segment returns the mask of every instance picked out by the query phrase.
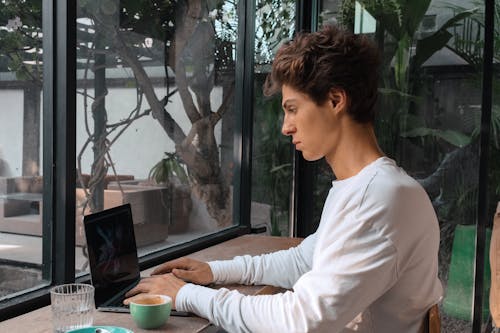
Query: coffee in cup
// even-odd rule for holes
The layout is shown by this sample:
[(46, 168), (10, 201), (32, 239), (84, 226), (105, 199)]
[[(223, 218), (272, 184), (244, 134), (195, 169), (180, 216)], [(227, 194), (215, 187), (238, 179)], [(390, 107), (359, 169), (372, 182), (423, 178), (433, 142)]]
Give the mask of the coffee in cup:
[(170, 316), (172, 305), (172, 301), (169, 296), (161, 295), (141, 295), (131, 300), (129, 306), (132, 317), (137, 326), (144, 329), (150, 329), (157, 328), (165, 324)]
[(161, 304), (165, 303), (164, 299), (161, 296), (157, 295), (150, 295), (146, 296), (142, 296), (134, 300), (133, 302), (137, 304), (146, 305), (154, 305)]

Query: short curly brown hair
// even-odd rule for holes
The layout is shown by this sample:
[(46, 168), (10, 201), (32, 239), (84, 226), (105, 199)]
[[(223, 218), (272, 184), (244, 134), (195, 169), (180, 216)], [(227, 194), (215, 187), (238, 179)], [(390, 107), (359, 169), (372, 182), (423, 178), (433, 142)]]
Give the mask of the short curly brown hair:
[(362, 123), (373, 122), (375, 117), (375, 105), (378, 93), (378, 76), (380, 57), (377, 46), (367, 37), (363, 35), (357, 35), (336, 26), (329, 25), (316, 32), (310, 33), (300, 33), (292, 40), (281, 46), (274, 59), (271, 72), (268, 76), (264, 85), (264, 93), (269, 96), (279, 92), (284, 84), (308, 95), (316, 104), (320, 105), (327, 101), (329, 92), (333, 89), (343, 89), (348, 97), (348, 104), (347, 113), (356, 121)]

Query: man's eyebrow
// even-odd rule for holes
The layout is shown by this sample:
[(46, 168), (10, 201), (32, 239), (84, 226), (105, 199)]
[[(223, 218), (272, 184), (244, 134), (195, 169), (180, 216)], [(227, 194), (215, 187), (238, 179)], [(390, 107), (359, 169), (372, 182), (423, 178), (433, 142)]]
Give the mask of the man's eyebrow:
[(283, 110), (284, 109), (288, 108), (289, 104), (294, 102), (296, 100), (294, 99), (290, 99), (286, 100), (282, 105)]

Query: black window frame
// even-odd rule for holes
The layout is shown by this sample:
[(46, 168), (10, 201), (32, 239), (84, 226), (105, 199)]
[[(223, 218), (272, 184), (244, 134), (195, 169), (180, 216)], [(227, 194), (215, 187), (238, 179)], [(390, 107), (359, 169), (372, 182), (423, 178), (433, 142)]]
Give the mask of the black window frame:
[(493, 82), (493, 64), (494, 42), (494, 0), (485, 0), (485, 38), (483, 50), (483, 60), (482, 79), (482, 100), (480, 140), (479, 161), (478, 203), (477, 210), (475, 268), (472, 332), (477, 333), (481, 332), (483, 320), (482, 312), (484, 281), (484, 262), (486, 254), (486, 228), (492, 226), (492, 216), (488, 216), (488, 194), (489, 153), (493, 92), (492, 86)]

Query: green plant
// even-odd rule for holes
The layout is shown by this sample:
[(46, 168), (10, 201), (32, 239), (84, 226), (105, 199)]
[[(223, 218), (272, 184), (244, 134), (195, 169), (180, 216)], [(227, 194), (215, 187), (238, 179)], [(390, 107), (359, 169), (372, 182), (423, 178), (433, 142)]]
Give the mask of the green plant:
[[(473, 73), (467, 81), (471, 89), (481, 90), (483, 60), (482, 55), (484, 44), (482, 37), (484, 33), (484, 16), (482, 1), (472, 1), (475, 8), (470, 9), (451, 3), (445, 7), (458, 14), (451, 24), (447, 24), (447, 28), (452, 32), (447, 31), (445, 40), (449, 40), (444, 46), (464, 59), (473, 70)], [(444, 141), (456, 148), (451, 154), (445, 154), (446, 157), (454, 156), (460, 159), (464, 152), (478, 149), (477, 144), (481, 130), (481, 108), (472, 108), (462, 116), (464, 122), (471, 123), (472, 131), (466, 132), (457, 130), (433, 128), (424, 124), (414, 122), (413, 128), (400, 134), (406, 138), (417, 138), (432, 137), (436, 140)], [(490, 200), (489, 215), (493, 215), (500, 192), (500, 171), (497, 154), (500, 149), (500, 106), (497, 96), (500, 96), (500, 81), (494, 75), (492, 84), (493, 90), (493, 101), (491, 117), (490, 138), (490, 169), (488, 177), (489, 181), (489, 196)], [(463, 188), (459, 190), (459, 185), (453, 190), (456, 194), (452, 196), (456, 202), (448, 205), (457, 211), (455, 220), (462, 220), (463, 212), (463, 207), (470, 207), (470, 203), (478, 200), (470, 193), (477, 193), (477, 180), (473, 182), (463, 180)], [(494, 61), (500, 59), (500, 28), (495, 25), (494, 42)], [(463, 165), (459, 163), (453, 163), (443, 158), (442, 161), (449, 165), (451, 170), (457, 169), (459, 179), (463, 178)], [(495, 4), (495, 17), (500, 19), (500, 4)], [(432, 177), (437, 179), (436, 175), (447, 169), (440, 166)], [(463, 223), (471, 223), (471, 217), (469, 213), (469, 219)], [(468, 201), (464, 198), (470, 199), (468, 205), (462, 205)], [(425, 47), (427, 43), (420, 43)], [(452, 33), (452, 39), (448, 38)]]
[(270, 99), (263, 97), (261, 88), (265, 77), (264, 75), (256, 75), (256, 84), (254, 132), (254, 151), (252, 163), (252, 200), (271, 205), (271, 223), (270, 228), (271, 234), (277, 236), (281, 235), (282, 231), (280, 227), (288, 221), (288, 213), (290, 194), (290, 186), (293, 175), (292, 172), (292, 149), (289, 143), (289, 139), (281, 133), (282, 117), (281, 102), (279, 97), (274, 97)]
[[(444, 23), (436, 32), (424, 38), (418, 39), (416, 34), (422, 20), (430, 5), (430, 0), (404, 2), (395, 0), (385, 1), (366, 0), (361, 2), (367, 11), (379, 22), (375, 36), (380, 48), (384, 50), (384, 59), (382, 69), (382, 86), (380, 93), (384, 112), (380, 114), (377, 124), (377, 132), (381, 134), (381, 146), (391, 155), (398, 155), (401, 138), (401, 133), (406, 133), (416, 127), (425, 127), (421, 120), (413, 115), (414, 110), (421, 100), (418, 93), (422, 88), (423, 77), (421, 73), (422, 65), (434, 54), (446, 46), (453, 36), (449, 30), (463, 23), (465, 19), (475, 14), (477, 9), (463, 9)], [(453, 133), (443, 133), (444, 136), (453, 136)]]
[(186, 185), (189, 183), (187, 174), (184, 168), (184, 164), (175, 153), (171, 153), (165, 152), (166, 156), (157, 163), (152, 167), (149, 173), (148, 178), (154, 180), (158, 184), (168, 184), (176, 181), (177, 180), (182, 184)]
[(35, 0), (25, 0), (23, 1), (2, 1), (0, 8), (0, 45), (1, 50), (0, 57), (0, 73), (10, 72), (16, 74), (17, 84), (22, 86), (25, 101), (31, 101), (24, 104), (23, 144), (30, 149), (22, 149), (22, 175), (29, 175), (36, 176), (41, 174), (40, 148), (41, 144), (41, 95), (43, 76), (42, 13), (42, 2)]

